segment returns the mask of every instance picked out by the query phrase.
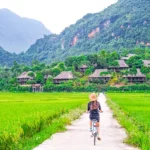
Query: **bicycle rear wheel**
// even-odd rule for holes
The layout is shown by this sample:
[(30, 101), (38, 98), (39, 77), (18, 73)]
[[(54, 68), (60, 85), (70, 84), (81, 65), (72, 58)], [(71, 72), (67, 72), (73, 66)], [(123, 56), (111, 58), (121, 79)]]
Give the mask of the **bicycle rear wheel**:
[(94, 145), (96, 145), (96, 133), (94, 133)]

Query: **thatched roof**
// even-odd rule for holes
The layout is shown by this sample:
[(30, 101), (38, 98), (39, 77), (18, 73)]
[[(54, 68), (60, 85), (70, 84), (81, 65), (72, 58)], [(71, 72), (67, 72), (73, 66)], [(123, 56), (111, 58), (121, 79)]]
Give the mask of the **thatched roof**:
[(124, 67), (128, 68), (128, 66), (125, 62), (124, 60), (118, 60), (119, 66), (120, 67), (126, 68)]
[(83, 65), (79, 68), (84, 69), (88, 68), (88, 66), (87, 65)]
[(129, 67), (125, 62), (124, 60), (115, 60), (118, 62), (119, 66), (111, 66), (108, 68), (128, 68)]
[(150, 67), (150, 60), (143, 60), (144, 66), (149, 67)]
[(74, 79), (74, 77), (71, 71), (64, 71), (62, 72), (54, 78), (52, 79), (69, 79), (67, 80), (71, 79)]
[(130, 57), (135, 56), (137, 55), (135, 54), (128, 54), (127, 57), (121, 57), (121, 60), (128, 60)]
[(88, 77), (90, 78), (94, 78), (107, 77), (112, 77), (110, 76), (112, 75), (108, 74), (99, 75), (103, 72), (108, 72), (108, 70), (106, 69), (96, 69), (94, 73)]
[(29, 72), (24, 72), (16, 78), (19, 79), (26, 79), (24, 78), (28, 79), (32, 79), (31, 80), (34, 78), (28, 75), (31, 71), (27, 71)]
[(147, 77), (145, 75), (141, 73), (140, 69), (137, 69), (137, 74), (135, 75), (127, 74), (129, 75), (125, 75), (122, 77)]

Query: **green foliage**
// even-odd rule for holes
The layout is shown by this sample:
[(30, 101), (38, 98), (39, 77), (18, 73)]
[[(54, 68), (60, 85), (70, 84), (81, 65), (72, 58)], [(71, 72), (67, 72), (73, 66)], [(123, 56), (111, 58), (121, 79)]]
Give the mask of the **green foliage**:
[(94, 67), (92, 66), (90, 67), (89, 67), (85, 70), (84, 74), (86, 75), (90, 75), (94, 70)]
[(133, 56), (127, 60), (127, 64), (131, 67), (141, 68), (143, 66), (143, 62), (140, 56)]
[(53, 68), (51, 71), (52, 76), (54, 76), (54, 77), (58, 75), (59, 73), (60, 75), (61, 70), (60, 69), (56, 67), (57, 68)]
[(66, 67), (65, 66), (64, 62), (60, 62), (62, 63), (59, 63), (57, 67), (58, 67), (59, 70), (64, 71)]
[(142, 65), (141, 71), (143, 74), (147, 74), (150, 73), (150, 68), (143, 66)]
[(108, 72), (102, 72), (101, 71), (100, 76), (111, 74)]
[(131, 69), (130, 67), (129, 74), (133, 75), (136, 75), (137, 74), (137, 70), (135, 66), (134, 65)]
[(41, 72), (37, 72), (35, 79), (36, 83), (43, 84), (44, 82), (44, 77), (42, 73)]
[(118, 60), (117, 62), (116, 60), (111, 62), (110, 61), (109, 65), (112, 66), (116, 67), (119, 66)]
[(29, 71), (28, 76), (32, 77), (36, 77), (35, 76), (34, 72), (30, 72)]
[(149, 92), (150, 90), (150, 85), (146, 84), (136, 84), (134, 85), (130, 85), (126, 86), (116, 87), (109, 86), (105, 88), (106, 91), (111, 92), (138, 92), (136, 91), (141, 92), (139, 91), (144, 92)]

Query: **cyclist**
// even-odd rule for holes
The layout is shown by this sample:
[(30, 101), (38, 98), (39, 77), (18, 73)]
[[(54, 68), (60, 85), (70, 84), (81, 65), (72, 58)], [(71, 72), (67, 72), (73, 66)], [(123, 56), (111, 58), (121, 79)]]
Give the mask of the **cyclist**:
[(100, 104), (97, 100), (97, 96), (96, 93), (91, 93), (89, 96), (89, 97), (91, 101), (88, 103), (87, 108), (87, 112), (91, 113), (90, 114), (89, 116), (90, 120), (90, 131), (92, 131), (92, 121), (93, 119), (97, 120), (97, 124), (96, 124), (98, 132), (98, 138), (96, 139), (101, 140), (101, 138), (99, 136), (100, 130), (99, 125), (100, 117), (99, 112), (103, 112), (101, 109), (101, 105)]

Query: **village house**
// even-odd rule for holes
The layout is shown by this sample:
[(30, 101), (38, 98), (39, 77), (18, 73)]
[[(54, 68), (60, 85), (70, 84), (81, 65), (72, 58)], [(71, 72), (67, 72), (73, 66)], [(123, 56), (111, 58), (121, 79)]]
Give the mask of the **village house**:
[(150, 69), (150, 60), (143, 60), (143, 63), (145, 67), (149, 67)]
[(79, 67), (79, 71), (83, 73), (85, 72), (88, 67), (87, 65), (81, 65), (83, 66)]
[(74, 78), (74, 77), (71, 71), (64, 71), (60, 73), (60, 74), (53, 78), (53, 82), (54, 84), (58, 84), (62, 82), (68, 81), (69, 80), (73, 80)]
[(118, 62), (118, 66), (109, 66), (109, 68), (108, 69), (112, 71), (118, 72), (125, 69), (128, 69), (129, 67), (125, 62), (124, 60), (115, 60)]
[(32, 92), (42, 92), (43, 90), (43, 88), (41, 84), (32, 84)]
[(20, 75), (17, 77), (17, 80), (19, 84), (22, 84), (20, 85), (27, 84), (25, 83), (29, 80), (33, 80), (33, 77), (32, 77), (28, 75), (31, 71), (27, 71), (29, 72), (24, 72)]
[(125, 57), (121, 57), (121, 60), (125, 60), (126, 61), (127, 60), (131, 57), (136, 56), (136, 54), (129, 54)]
[(140, 69), (137, 69), (137, 74), (135, 75), (132, 74), (131, 76), (131, 74), (125, 75), (122, 77), (128, 80), (128, 82), (138, 82), (142, 83), (145, 82), (146, 78), (146, 76), (145, 75), (141, 73)]
[(89, 82), (98, 82), (96, 81), (106, 83), (107, 82), (111, 79), (111, 75), (109, 73), (108, 75), (108, 70), (106, 69), (96, 69), (93, 74), (92, 74), (87, 78), (89, 78)]

